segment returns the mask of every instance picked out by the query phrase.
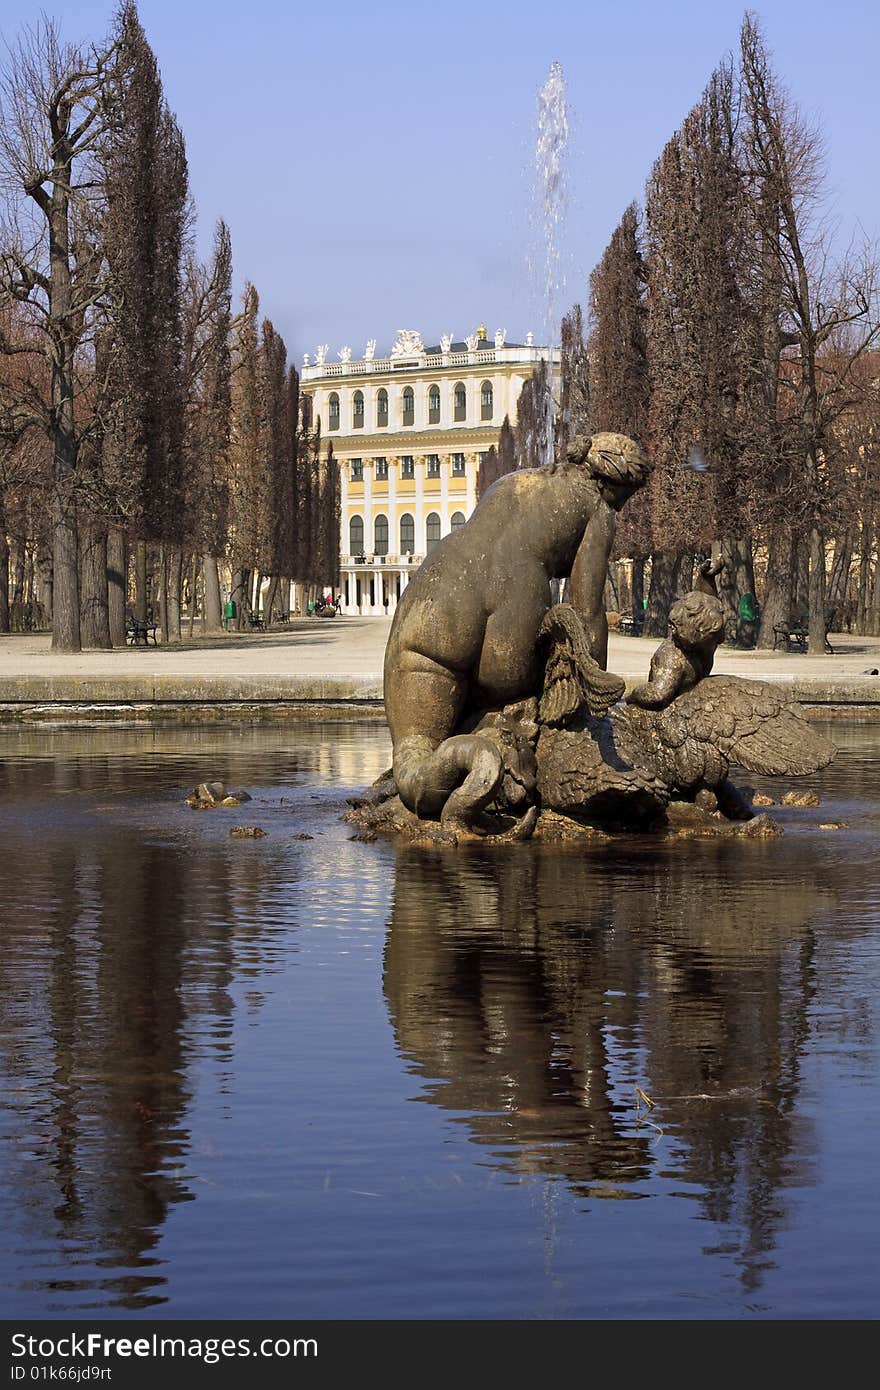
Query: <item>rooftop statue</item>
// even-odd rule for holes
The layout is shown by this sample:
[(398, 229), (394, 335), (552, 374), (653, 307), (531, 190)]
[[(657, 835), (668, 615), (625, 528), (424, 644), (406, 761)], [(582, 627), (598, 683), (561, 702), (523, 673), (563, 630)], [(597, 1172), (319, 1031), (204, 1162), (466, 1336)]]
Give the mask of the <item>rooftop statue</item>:
[[(443, 539), (414, 575), (398, 604), (385, 655), (385, 707), (393, 745), (392, 773), (349, 818), (364, 828), (446, 839), (485, 834), (494, 838), (577, 837), (581, 826), (640, 827), (658, 823), (672, 801), (689, 801), (716, 819), (751, 820), (752, 810), (727, 776), (732, 764), (766, 775), (803, 775), (830, 763), (836, 750), (772, 684), (710, 675), (723, 630), (723, 612), (714, 586), (719, 567), (705, 561), (693, 587), (670, 611), (670, 635), (652, 657), (648, 679), (625, 694), (625, 680), (608, 672), (604, 588), (618, 511), (649, 476), (651, 466), (635, 441), (621, 434), (602, 433), (572, 441), (563, 459), (552, 466), (507, 474), (489, 489), (464, 527)], [(551, 581), (568, 578), (566, 603), (551, 605)]]

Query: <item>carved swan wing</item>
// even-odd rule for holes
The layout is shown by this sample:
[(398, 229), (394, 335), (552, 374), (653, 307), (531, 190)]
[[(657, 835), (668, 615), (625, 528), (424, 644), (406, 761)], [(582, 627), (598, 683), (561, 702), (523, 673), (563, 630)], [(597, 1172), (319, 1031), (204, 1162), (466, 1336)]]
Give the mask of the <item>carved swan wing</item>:
[(727, 765), (735, 764), (753, 773), (774, 776), (794, 776), (812, 773), (832, 762), (837, 750), (827, 737), (801, 715), (798, 706), (786, 698), (785, 689), (763, 682), (728, 676), (714, 676), (706, 678), (652, 718), (653, 728), (663, 744), (673, 753), (679, 784), (687, 784), (702, 766), (708, 771), (720, 756)]
[(602, 669), (591, 655), (584, 626), (576, 610), (570, 604), (559, 604), (549, 608), (538, 632), (539, 649), (544, 665), (543, 685), (538, 712), (539, 721), (546, 725), (560, 725), (584, 709), (596, 717), (600, 717), (623, 696), (625, 685), (623, 679)]

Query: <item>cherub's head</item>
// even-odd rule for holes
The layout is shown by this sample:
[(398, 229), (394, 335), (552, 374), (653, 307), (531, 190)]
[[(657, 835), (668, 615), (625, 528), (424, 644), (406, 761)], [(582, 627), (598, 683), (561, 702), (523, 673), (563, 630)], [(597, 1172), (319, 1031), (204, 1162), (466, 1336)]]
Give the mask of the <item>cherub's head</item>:
[(669, 622), (673, 640), (679, 645), (687, 649), (713, 651), (720, 642), (724, 629), (723, 611), (719, 601), (707, 594), (692, 590), (673, 605), (669, 614)]
[(566, 450), (567, 463), (585, 467), (597, 482), (603, 496), (612, 507), (619, 509), (628, 498), (645, 483), (653, 467), (636, 441), (625, 435), (609, 432), (601, 432), (590, 437), (578, 436), (573, 439)]

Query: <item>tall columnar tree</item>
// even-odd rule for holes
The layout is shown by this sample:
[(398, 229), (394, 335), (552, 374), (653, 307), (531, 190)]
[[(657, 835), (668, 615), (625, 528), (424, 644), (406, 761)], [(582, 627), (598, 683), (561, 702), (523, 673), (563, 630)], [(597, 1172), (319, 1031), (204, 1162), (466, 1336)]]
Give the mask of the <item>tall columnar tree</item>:
[(550, 397), (550, 386), (548, 366), (545, 359), (541, 359), (535, 372), (523, 383), (517, 403), (517, 420), (515, 428), (515, 451), (518, 468), (535, 468), (543, 466), (552, 455), (553, 443), (553, 423), (552, 410), (547, 408)]
[(556, 450), (560, 455), (573, 437), (591, 433), (591, 374), (587, 346), (585, 341), (582, 308), (576, 303), (569, 313), (563, 317), (561, 325), (561, 381), (560, 404), (556, 422)]
[(237, 605), (239, 622), (243, 622), (243, 610), (249, 602), (251, 573), (260, 550), (260, 522), (263, 515), (262, 494), (263, 477), (260, 462), (259, 342), (258, 337), (259, 297), (253, 285), (249, 283), (244, 290), (242, 310), (233, 324), (232, 421), (230, 443), (230, 540), (232, 564), (232, 596)]
[(271, 577), (266, 608), (271, 616), (279, 579), (291, 573), (293, 554), (293, 460), (289, 435), (287, 354), (283, 339), (275, 331), (270, 321), (263, 323), (260, 357), (261, 437), (260, 453), (265, 476), (262, 498), (265, 513), (261, 527), (263, 549), (260, 558), (262, 571)]
[(191, 539), (201, 558), (204, 590), (204, 624), (206, 631), (218, 630), (222, 621), (219, 570), (226, 548), (230, 494), (229, 449), (231, 418), (231, 365), (230, 346), (232, 257), (229, 230), (221, 220), (216, 227), (212, 264), (206, 268), (190, 257), (185, 283), (184, 340), (184, 381), (186, 404), (185, 454)]
[[(179, 551), (185, 521), (183, 309), (182, 266), (186, 245), (188, 210), (188, 176), (183, 138), (164, 100), (157, 63), (139, 21), (135, 4), (125, 3), (118, 13), (116, 57), (110, 73), (110, 128), (103, 152), (106, 204), (104, 243), (111, 281), (108, 329), (108, 426), (104, 452), (105, 476), (120, 518), (143, 542), (170, 543), (171, 555), (164, 554), (160, 582), (166, 630), (176, 605), (169, 606), (166, 577), (170, 568), (172, 596), (179, 587)], [(138, 598), (142, 617), (146, 599), (142, 585)]]
[[(639, 239), (637, 207), (633, 203), (626, 210), (590, 280), (590, 429), (622, 432), (646, 443), (648, 404), (648, 374), (646, 336), (645, 270)], [(642, 614), (645, 562), (652, 549), (651, 484), (633, 497), (619, 518), (615, 553), (632, 558), (632, 601), (634, 613)]]
[(479, 501), (493, 483), (506, 474), (515, 470), (517, 466), (516, 449), (514, 431), (510, 423), (509, 416), (505, 415), (499, 434), (497, 446), (492, 446), (481, 461), (478, 470), (476, 492)]

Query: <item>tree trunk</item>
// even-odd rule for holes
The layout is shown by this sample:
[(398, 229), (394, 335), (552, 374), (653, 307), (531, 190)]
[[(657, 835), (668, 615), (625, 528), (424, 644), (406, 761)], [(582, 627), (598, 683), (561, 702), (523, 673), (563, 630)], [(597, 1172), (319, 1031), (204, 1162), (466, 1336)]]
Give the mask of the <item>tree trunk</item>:
[(675, 600), (681, 565), (681, 556), (675, 552), (653, 552), (651, 559), (651, 576), (648, 607), (642, 632), (646, 635), (665, 638), (667, 632), (669, 610)]
[(102, 526), (85, 524), (81, 528), (81, 610), (80, 617), (82, 646), (89, 649), (108, 649), (112, 647), (109, 623), (107, 563), (107, 532)]
[(828, 607), (840, 611), (840, 618), (846, 600), (849, 584), (849, 578), (853, 548), (854, 550), (852, 532), (848, 530), (836, 538), (827, 593)]
[(165, 546), (159, 545), (154, 573), (153, 593), (155, 597), (156, 617), (164, 642), (169, 642), (167, 604), (167, 564)]
[(23, 583), (23, 598), (26, 605), (32, 609), (34, 602), (34, 552), (33, 545), (26, 541), (23, 547), (24, 570)]
[(124, 647), (126, 642), (127, 558), (125, 534), (120, 527), (112, 527), (107, 534), (107, 575), (109, 630), (111, 642), (114, 647)]
[(194, 629), (196, 614), (199, 567), (199, 558), (197, 552), (193, 552), (191, 563), (190, 580), (189, 615), (188, 635), (191, 639), (194, 634)]
[(203, 631), (208, 632), (216, 632), (221, 630), (222, 624), (222, 611), (218, 561), (215, 556), (204, 555), (203, 562), (204, 598)]
[(240, 631), (244, 624), (244, 612), (249, 575), (249, 571), (238, 565), (232, 566), (230, 598), (236, 605), (235, 627)]
[(77, 442), (74, 406), (74, 365), (76, 345), (72, 326), (73, 288), (71, 269), (69, 211), (72, 153), (60, 175), (53, 182), (47, 214), (49, 229), (49, 333), (51, 340), (50, 396), (53, 456), (53, 553), (54, 587), (52, 650), (77, 653), (81, 648), (76, 491)]
[(182, 569), (182, 552), (176, 547), (168, 547), (165, 556), (167, 640), (180, 642), (181, 638), (181, 591)]
[(10, 630), (9, 593), (9, 546), (2, 516), (0, 516), (0, 632), (7, 634)]
[(720, 557), (724, 563), (724, 568), (719, 578), (719, 590), (725, 618), (725, 642), (739, 648), (749, 649), (755, 647), (757, 635), (757, 622), (741, 617), (741, 601), (745, 595), (755, 595), (755, 581), (753, 560), (750, 540), (743, 538), (722, 540), (720, 544)]
[(14, 535), (11, 539), (10, 552), (11, 584), (11, 598), (13, 603), (22, 604), (24, 600), (25, 550), (25, 543), (24, 539)]
[(278, 591), (279, 581), (277, 576), (272, 576), (270, 580), (266, 596), (264, 616), (266, 625), (270, 625), (273, 620), (273, 613), (275, 605), (276, 595)]
[(56, 489), (55, 518), (53, 530), (53, 624), (52, 651), (77, 652), (81, 650), (80, 612), (78, 573), (78, 541), (76, 516), (71, 495), (63, 495), (66, 490)]
[(809, 556), (809, 590), (808, 653), (822, 655), (825, 651), (826, 629), (826, 563), (824, 539), (816, 527), (812, 527), (810, 533)]
[(632, 562), (631, 595), (631, 612), (636, 625), (635, 630), (637, 634), (642, 631), (645, 609), (644, 601), (645, 593), (645, 558), (641, 556), (635, 556)]
[(37, 597), (42, 625), (52, 625), (53, 600), (53, 577), (51, 552), (41, 541), (38, 547), (37, 564)]
[(135, 618), (140, 623), (146, 623), (148, 619), (148, 590), (147, 579), (148, 575), (147, 554), (147, 546), (145, 541), (139, 539), (135, 544)]
[(874, 570), (873, 590), (870, 608), (867, 617), (866, 630), (867, 634), (875, 636), (880, 635), (880, 555), (878, 555)]
[(793, 536), (790, 530), (780, 527), (771, 532), (769, 540), (766, 583), (761, 610), (757, 645), (759, 649), (768, 650), (774, 647), (774, 628), (790, 622), (793, 607), (795, 551)]

